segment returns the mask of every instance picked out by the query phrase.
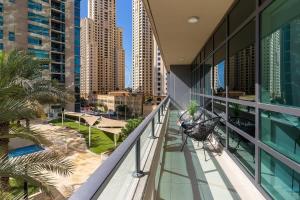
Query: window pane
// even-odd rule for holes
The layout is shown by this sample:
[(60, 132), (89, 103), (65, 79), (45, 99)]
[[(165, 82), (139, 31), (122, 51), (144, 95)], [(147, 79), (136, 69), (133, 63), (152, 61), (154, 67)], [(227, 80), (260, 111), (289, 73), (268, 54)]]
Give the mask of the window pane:
[(239, 26), (254, 12), (256, 5), (256, 0), (239, 0), (238, 2), (229, 15), (229, 32), (230, 34)]
[(225, 47), (222, 47), (221, 49), (217, 51), (214, 55), (214, 65), (215, 63), (213, 70), (213, 87), (214, 95), (219, 96), (226, 97), (225, 84)]
[(226, 103), (227, 102), (215, 99), (213, 101), (213, 113), (217, 115), (218, 116), (222, 117), (221, 121), (216, 128), (214, 133), (218, 135), (220, 143), (224, 146), (226, 145), (226, 126), (225, 122), (226, 112)]
[(276, 200), (291, 199), (299, 199), (300, 191), (299, 186), (300, 188), (300, 174), (295, 171), (287, 166), (283, 163), (274, 158), (263, 150), (261, 150), (261, 184), (263, 188), (267, 191), (272, 198)]
[(218, 47), (224, 40), (225, 42), (226, 34), (226, 20), (222, 22), (222, 23), (218, 28), (214, 35), (214, 48)]
[(229, 53), (228, 86), (229, 91), (228, 95), (230, 98), (234, 98), (243, 100), (254, 101), (255, 99), (255, 21), (252, 21), (242, 30), (229, 41)]
[(250, 136), (255, 137), (255, 109), (256, 108), (247, 106), (234, 103), (229, 103), (229, 109), (228, 107), (229, 117), (228, 122), (229, 122), (236, 127), (245, 132), (249, 134)]
[(201, 50), (201, 54), (200, 52), (201, 57), (201, 61), (204, 61), (205, 57), (204, 59), (204, 50)]
[(204, 69), (204, 77), (205, 81), (204, 85), (205, 83), (204, 90), (205, 88), (204, 94), (208, 95), (212, 95), (212, 70), (213, 72), (212, 67), (212, 59), (211, 57), (205, 62)]
[(204, 98), (204, 103), (205, 109), (211, 112), (212, 112), (212, 99), (210, 98)]
[(200, 68), (198, 67), (195, 72), (196, 78), (196, 93), (199, 93), (200, 89)]
[(207, 57), (213, 50), (213, 38), (211, 37), (207, 42), (205, 46), (205, 58), (207, 58)]
[(300, 117), (297, 117), (286, 114), (268, 111), (260, 111), (260, 124), (261, 140), (265, 143), (283, 154), (299, 163), (300, 163)]
[(200, 75), (199, 73), (200, 79), (200, 93), (203, 94), (204, 92), (204, 65), (203, 63), (200, 67)]
[(300, 0), (276, 0), (262, 13), (261, 54), (261, 65), (262, 69), (261, 78), (262, 82), (261, 93), (261, 101), (265, 103), (278, 104), (290, 106), (300, 107), (300, 91), (299, 93), (300, 85), (300, 34)]
[(239, 161), (252, 176), (254, 176), (255, 168), (255, 145), (245, 138), (240, 135), (234, 131), (230, 129), (228, 129), (229, 145), (228, 143), (229, 149), (229, 150)]

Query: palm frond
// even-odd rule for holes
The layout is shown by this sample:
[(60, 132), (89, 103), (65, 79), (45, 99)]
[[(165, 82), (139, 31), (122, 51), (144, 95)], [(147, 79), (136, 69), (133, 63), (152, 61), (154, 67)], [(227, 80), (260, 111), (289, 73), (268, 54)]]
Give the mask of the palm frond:
[(63, 155), (56, 152), (48, 151), (43, 151), (43, 152), (31, 154), (29, 155), (12, 158), (4, 157), (0, 158), (0, 176), (5, 177), (21, 178), (39, 187), (48, 194), (51, 194), (50, 190), (51, 186), (54, 186), (54, 178), (48, 172), (56, 173), (63, 176), (67, 176), (71, 174), (74, 167), (71, 161), (67, 160)]
[(21, 100), (8, 98), (4, 101), (0, 101), (0, 124), (1, 122), (14, 121), (20, 119), (28, 118), (29, 119), (33, 118), (35, 114), (35, 112), (29, 105), (28, 107), (28, 102), (24, 100)]
[(0, 187), (0, 199), (3, 200), (19, 200), (24, 199), (25, 195), (23, 193), (15, 194), (14, 195), (8, 192), (2, 191)]
[(28, 129), (21, 126), (20, 127), (13, 125), (11, 125), (9, 129), (9, 134), (1, 133), (0, 135), (0, 139), (3, 139), (20, 138), (29, 140), (37, 144), (46, 144), (44, 145), (51, 143), (47, 139), (40, 134), (35, 131), (37, 130), (28, 130)]

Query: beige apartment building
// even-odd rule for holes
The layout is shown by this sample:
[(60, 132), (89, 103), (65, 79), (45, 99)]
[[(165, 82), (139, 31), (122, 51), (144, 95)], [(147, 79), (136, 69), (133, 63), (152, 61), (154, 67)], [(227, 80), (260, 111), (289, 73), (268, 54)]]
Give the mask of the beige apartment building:
[(115, 47), (115, 58), (116, 56), (115, 63), (115, 74), (114, 78), (115, 88), (117, 90), (121, 90), (125, 88), (125, 51), (123, 47), (123, 29), (118, 27), (116, 27), (116, 35), (115, 40), (116, 38)]
[(143, 92), (145, 96), (153, 96), (153, 87), (152, 83), (153, 75), (153, 36), (151, 27), (149, 19), (147, 15), (143, 4), (141, 0), (133, 0), (132, 6), (133, 12), (132, 10), (133, 16), (133, 23), (132, 27), (133, 37), (132, 54), (133, 58), (132, 69), (132, 76), (133, 92)]
[[(67, 105), (67, 110), (74, 111), (80, 111), (80, 98), (79, 94), (80, 80), (80, 29), (80, 0), (66, 1), (54, 0), (50, 1), (40, 0), (27, 0), (15, 1), (2, 0), (0, 3), (0, 50), (5, 51), (9, 51), (16, 49), (26, 50), (34, 55), (36, 58), (49, 60), (49, 64), (43, 65), (44, 71), (43, 75), (53, 80), (57, 80), (60, 84), (70, 90), (75, 92), (75, 102)], [(50, 110), (61, 110), (60, 105), (52, 105)]]
[(115, 17), (116, 11), (115, 4), (115, 0), (88, 0), (88, 18), (82, 20), (81, 25), (81, 47), (84, 52), (81, 57), (82, 62), (81, 63), (81, 77), (83, 81), (81, 83), (82, 88), (81, 93), (81, 97), (88, 98), (95, 94), (106, 94), (117, 89), (124, 89), (124, 78), (121, 76), (124, 76), (124, 72), (125, 61), (122, 50), (124, 49), (119, 46), (122, 46), (122, 32), (116, 26)]
[(143, 95), (141, 94), (136, 94), (130, 93), (126, 91), (113, 91), (115, 92), (110, 92), (106, 95), (95, 95), (93, 98), (94, 103), (103, 104), (101, 105), (107, 106), (108, 111), (111, 111), (116, 112), (118, 106), (123, 106), (125, 105), (128, 110), (126, 110), (127, 114), (125, 115), (136, 116), (134, 117), (141, 116), (143, 113)]
[(161, 53), (153, 35), (153, 33), (151, 29), (150, 22), (142, 2), (141, 0), (133, 0), (133, 61), (132, 79), (133, 81), (133, 92), (143, 92), (145, 96), (153, 96), (155, 101), (160, 101), (163, 97), (167, 95), (167, 71), (163, 62)]
[(167, 71), (164, 63), (162, 59), (162, 56), (154, 36), (153, 37), (154, 44), (153, 47), (153, 95), (155, 99), (159, 102), (162, 98), (163, 97), (167, 96)]
[(97, 43), (93, 42), (94, 40), (95, 28), (93, 19), (85, 18), (81, 20), (81, 31), (80, 35), (81, 45), (80, 50), (81, 48), (81, 63), (82, 69), (80, 73), (81, 79), (81, 90), (80, 92), (82, 97), (86, 98), (86, 100), (91, 93), (96, 93), (98, 90), (98, 59), (95, 59), (97, 55), (96, 52), (98, 47)]

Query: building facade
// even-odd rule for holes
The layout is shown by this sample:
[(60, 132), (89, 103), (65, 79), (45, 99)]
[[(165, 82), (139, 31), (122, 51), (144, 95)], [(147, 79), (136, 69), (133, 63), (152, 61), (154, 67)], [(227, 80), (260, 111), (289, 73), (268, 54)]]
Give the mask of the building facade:
[[(125, 109), (123, 106), (126, 106), (126, 116), (133, 116), (135, 117), (142, 116), (143, 112), (143, 95), (139, 94), (134, 94), (124, 91), (113, 91), (115, 92), (110, 92), (106, 95), (95, 95), (92, 101), (97, 102), (97, 103), (107, 107), (108, 111), (116, 112), (120, 115), (125, 115)], [(120, 106), (124, 108), (121, 108), (121, 112), (118, 107), (120, 107)]]
[(23, 1), (2, 1), (0, 4), (0, 22), (1, 26), (0, 33), (0, 49), (6, 51), (17, 49), (27, 50), (38, 58), (50, 60), (49, 64), (43, 65), (46, 74), (52, 79), (57, 81), (71, 91), (75, 91), (75, 104), (68, 104), (67, 110), (80, 111), (80, 99), (79, 95), (80, 79), (79, 75), (80, 71), (80, 42), (79, 38), (80, 8), (80, 0), (65, 1), (57, 0), (50, 1), (36, 0), (25, 0)]
[[(261, 3), (254, 1), (237, 1), (224, 17), (222, 22), (215, 30), (210, 37), (221, 42), (212, 44), (207, 42), (192, 63), (192, 77), (191, 98), (203, 106), (208, 102), (208, 111), (226, 117), (226, 124), (218, 130), (222, 143), (232, 158), (249, 177), (254, 184), (267, 198), (276, 199), (299, 199), (300, 171), (299, 141), (300, 135), (299, 123), (300, 111), (299, 107), (300, 97), (296, 89), (300, 86), (298, 65), (300, 61), (300, 41), (298, 37), (300, 33), (299, 6), (299, 1), (289, 0), (274, 0)], [(222, 92), (217, 90), (212, 95), (211, 88), (207, 81), (224, 80), (226, 90)], [(225, 73), (220, 73), (218, 64), (224, 62)], [(223, 25), (229, 27), (228, 31), (222, 32)], [(210, 70), (218, 70), (209, 75), (205, 72)]]
[(133, 92), (143, 92), (147, 96), (153, 96), (153, 86), (152, 82), (153, 78), (153, 36), (150, 22), (146, 12), (144, 8), (143, 2), (140, 0), (132, 0), (132, 27), (133, 37), (132, 54), (133, 58), (132, 67), (132, 82)]
[(81, 79), (81, 85), (80, 89), (81, 89), (80, 93), (83, 98), (87, 99), (91, 93), (97, 93), (98, 89), (98, 59), (96, 59), (98, 46), (94, 41), (95, 28), (93, 19), (86, 18), (81, 20), (81, 27), (80, 40), (82, 45), (81, 46), (81, 63), (82, 69), (80, 73)]
[(153, 86), (153, 96), (158, 99), (160, 99), (165, 96), (167, 96), (167, 71), (165, 65), (163, 61), (162, 56), (156, 41), (155, 40), (154, 36), (152, 37), (154, 38), (153, 41), (154, 41), (153, 46), (153, 73), (152, 78), (153, 78), (152, 82)]
[(117, 89), (124, 89), (125, 60), (124, 51), (122, 45), (122, 31), (116, 27), (115, 16), (115, 0), (103, 0), (99, 1), (93, 0), (88, 0), (88, 18), (81, 21), (81, 43), (82, 48), (87, 51), (81, 55), (82, 69), (81, 77), (84, 81), (81, 84), (84, 89), (81, 90), (81, 97), (87, 98), (93, 94), (104, 94)]
[(114, 76), (114, 81), (115, 87), (114, 85), (115, 90), (121, 90), (125, 89), (125, 51), (123, 47), (123, 31), (121, 28), (117, 27), (116, 27), (116, 35), (115, 40), (116, 38), (115, 45), (115, 66), (114, 71), (115, 69)]

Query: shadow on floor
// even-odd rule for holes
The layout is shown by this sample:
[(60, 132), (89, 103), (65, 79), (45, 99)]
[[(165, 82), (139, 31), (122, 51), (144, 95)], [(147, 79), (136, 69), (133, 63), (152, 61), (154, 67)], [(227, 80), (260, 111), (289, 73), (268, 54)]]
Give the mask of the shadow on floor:
[[(179, 132), (179, 128), (176, 124), (177, 118), (177, 110), (171, 110), (169, 115), (168, 130), (163, 147), (162, 160), (160, 164), (160, 173), (158, 187), (158, 194), (157, 199), (172, 200), (188, 200), (192, 199), (196, 200), (205, 199), (209, 200), (214, 199), (217, 195), (212, 193), (211, 188), (214, 187), (214, 191), (219, 190), (219, 196), (222, 197), (222, 191), (226, 191), (233, 200), (241, 199), (226, 176), (221, 167), (215, 158), (221, 152), (211, 152), (207, 148), (207, 154), (213, 166), (210, 168), (213, 170), (208, 170), (204, 158), (200, 161), (199, 154), (203, 155), (200, 144), (199, 149), (196, 143), (196, 150), (192, 141), (189, 139), (182, 153), (180, 150), (182, 142), (182, 137)], [(207, 177), (211, 177), (212, 173), (218, 173), (218, 177), (220, 177), (226, 186), (219, 185), (217, 181), (215, 185), (211, 180), (207, 181)], [(205, 165), (205, 171), (202, 165)]]

